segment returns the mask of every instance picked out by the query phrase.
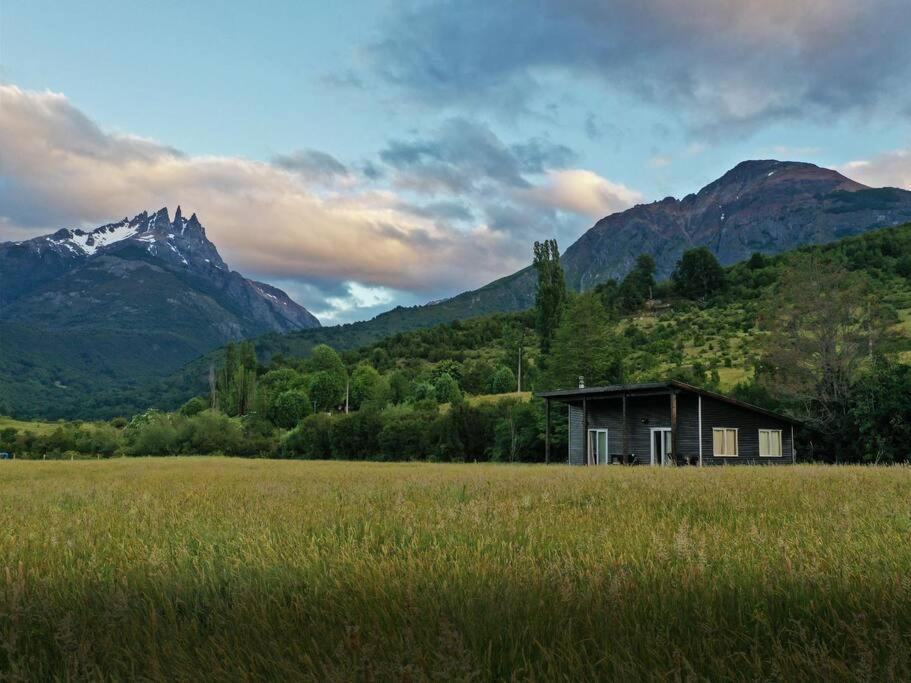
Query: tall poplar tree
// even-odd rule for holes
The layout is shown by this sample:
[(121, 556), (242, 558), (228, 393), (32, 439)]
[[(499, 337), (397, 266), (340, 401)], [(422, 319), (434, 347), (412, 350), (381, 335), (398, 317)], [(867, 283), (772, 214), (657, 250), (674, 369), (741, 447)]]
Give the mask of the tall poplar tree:
[(562, 316), (566, 301), (566, 291), (564, 274), (560, 260), (559, 250), (556, 240), (552, 239), (534, 243), (534, 265), (538, 276), (535, 299), (536, 328), (539, 335), (542, 352), (547, 355)]

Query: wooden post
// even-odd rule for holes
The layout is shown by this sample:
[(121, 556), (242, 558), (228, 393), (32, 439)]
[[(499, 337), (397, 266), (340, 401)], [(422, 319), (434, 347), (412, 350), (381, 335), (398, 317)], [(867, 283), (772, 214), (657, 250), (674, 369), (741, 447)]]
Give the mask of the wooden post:
[(550, 399), (545, 397), (545, 463), (549, 465), (551, 444), (550, 443), (550, 434), (551, 430), (550, 425), (550, 421), (551, 417), (550, 412)]
[(625, 392), (622, 396), (622, 462), (627, 465), (630, 461), (629, 436), (629, 430), (627, 404), (627, 396)]
[(582, 409), (583, 413), (582, 418), (583, 453), (584, 464), (589, 465), (591, 464), (590, 459), (589, 436), (588, 431), (588, 414), (587, 399), (583, 398), (582, 405)]
[(677, 464), (678, 443), (677, 432), (678, 422), (677, 399), (677, 393), (673, 389), (670, 394), (671, 429), (671, 458), (674, 465)]

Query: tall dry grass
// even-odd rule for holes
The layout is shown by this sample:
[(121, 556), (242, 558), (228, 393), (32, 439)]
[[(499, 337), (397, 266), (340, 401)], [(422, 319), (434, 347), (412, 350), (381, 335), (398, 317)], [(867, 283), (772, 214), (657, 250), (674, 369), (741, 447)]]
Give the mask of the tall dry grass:
[(828, 467), (683, 469), (291, 462), (182, 458), (71, 462), (3, 462), (0, 466), (0, 675), (12, 680), (148, 679), (477, 680), (707, 679), (712, 680), (874, 680), (911, 678), (911, 469)]

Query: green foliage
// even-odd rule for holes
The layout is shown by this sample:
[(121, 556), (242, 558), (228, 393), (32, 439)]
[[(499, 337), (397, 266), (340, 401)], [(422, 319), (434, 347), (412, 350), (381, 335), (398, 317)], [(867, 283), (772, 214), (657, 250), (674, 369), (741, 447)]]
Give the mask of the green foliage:
[(481, 394), (488, 393), (490, 389), (490, 384), (494, 374), (494, 369), (490, 362), (484, 359), (471, 359), (464, 363), (461, 381), (461, 385), (464, 390), (471, 394)]
[(182, 426), (186, 419), (181, 416), (153, 411), (148, 411), (134, 417), (124, 431), (125, 452), (129, 455), (172, 455), (178, 453), (180, 444), (178, 428)]
[(427, 458), (432, 449), (431, 430), (427, 428), (437, 417), (436, 413), (412, 409), (411, 407), (400, 407), (385, 411), (382, 416), (383, 425), (377, 437), (378, 452), (383, 460), (418, 460)]
[(232, 343), (226, 346), (224, 364), (218, 372), (212, 371), (211, 389), (214, 394), (213, 403), (219, 406), (220, 410), (230, 416), (244, 415), (253, 408), (256, 391), (256, 381), (257, 377), (255, 351), (252, 342), (243, 342), (238, 346)]
[(329, 411), (334, 409), (344, 401), (345, 391), (345, 379), (336, 372), (322, 370), (311, 375), (309, 386), (309, 395), (316, 411)]
[(496, 422), (494, 429), (494, 437), (492, 455), (493, 460), (511, 462), (537, 460), (544, 449), (542, 438), (543, 430), (541, 423), (543, 419), (543, 411), (540, 403), (510, 401), (506, 401), (501, 407), (502, 416)]
[(647, 254), (642, 254), (637, 259), (635, 265), (622, 281), (617, 291), (617, 305), (622, 312), (632, 312), (640, 309), (647, 300), (653, 297), (653, 293), (656, 286), (655, 276), (656, 264), (653, 258)]
[(330, 440), (333, 456), (337, 458), (354, 460), (375, 459), (378, 454), (377, 441), (376, 439), (382, 428), (382, 421), (378, 412), (372, 411), (361, 411), (349, 414), (341, 414), (333, 417), (330, 428)]
[(211, 454), (230, 454), (238, 452), (242, 444), (242, 433), (239, 423), (221, 412), (210, 410), (205, 410), (182, 424), (184, 432), (180, 434), (181, 450), (188, 453)]
[(454, 404), (462, 401), (462, 395), (458, 383), (453, 377), (446, 373), (444, 373), (437, 378), (434, 384), (436, 394), (436, 398), (439, 403), (450, 403)]
[(282, 454), (286, 457), (300, 457), (312, 459), (329, 458), (332, 454), (332, 448), (330, 438), (331, 418), (323, 412), (305, 417), (297, 427), (286, 435), (282, 442)]
[(570, 388), (578, 386), (579, 376), (583, 377), (587, 385), (592, 386), (616, 383), (623, 379), (623, 338), (610, 335), (610, 320), (598, 296), (593, 294), (584, 294), (572, 297), (557, 332), (551, 354), (548, 359), (548, 369), (549, 385), (555, 388)]
[(725, 281), (725, 272), (712, 252), (707, 248), (703, 246), (685, 251), (677, 263), (672, 275), (672, 282), (677, 293), (684, 297), (704, 302), (724, 287)]
[(404, 403), (408, 398), (411, 387), (411, 382), (407, 375), (401, 371), (394, 371), (388, 376), (389, 392), (389, 400), (394, 405), (398, 405)]
[(270, 416), (276, 426), (287, 429), (295, 427), (299, 421), (311, 413), (311, 400), (307, 392), (301, 389), (289, 389), (279, 394), (272, 405)]
[(492, 376), (487, 390), (492, 394), (510, 393), (517, 391), (517, 380), (515, 375), (509, 367), (503, 366), (499, 366)]
[(854, 388), (850, 416), (851, 433), (844, 435), (842, 443), (856, 448), (856, 453), (847, 454), (841, 460), (856, 460), (876, 464), (907, 462), (911, 459), (911, 366), (893, 364), (881, 358), (872, 372), (862, 378)]
[(352, 408), (358, 408), (366, 403), (377, 400), (384, 389), (383, 380), (380, 374), (373, 366), (366, 363), (361, 363), (354, 370), (351, 377), (350, 392), (350, 399)]
[(537, 273), (537, 281), (535, 293), (535, 322), (543, 354), (547, 353), (562, 316), (565, 304), (566, 290), (564, 274), (556, 240), (546, 240), (542, 242), (535, 242), (533, 266)]
[(202, 397), (193, 397), (181, 406), (179, 413), (187, 417), (191, 417), (209, 408), (208, 401)]

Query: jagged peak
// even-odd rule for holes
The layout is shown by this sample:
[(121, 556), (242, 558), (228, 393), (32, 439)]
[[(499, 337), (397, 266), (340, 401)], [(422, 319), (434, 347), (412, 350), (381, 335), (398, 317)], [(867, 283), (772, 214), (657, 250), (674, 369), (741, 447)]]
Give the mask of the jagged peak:
[(173, 225), (180, 227), (183, 220), (180, 205), (178, 204), (173, 221)]

